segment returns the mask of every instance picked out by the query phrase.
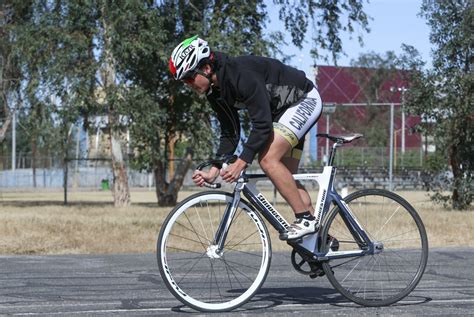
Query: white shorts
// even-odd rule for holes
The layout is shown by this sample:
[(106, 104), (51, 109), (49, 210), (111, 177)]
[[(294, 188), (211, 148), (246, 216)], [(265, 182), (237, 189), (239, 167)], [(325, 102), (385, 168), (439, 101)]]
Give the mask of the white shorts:
[(286, 139), (291, 145), (293, 150), (287, 156), (295, 157), (299, 159), (301, 156), (301, 152), (303, 149), (305, 134), (311, 129), (321, 116), (322, 108), (322, 104), (320, 96), (317, 90), (314, 87), (309, 93), (296, 104), (285, 111), (278, 121), (273, 123), (273, 128), (275, 133), (280, 135)]

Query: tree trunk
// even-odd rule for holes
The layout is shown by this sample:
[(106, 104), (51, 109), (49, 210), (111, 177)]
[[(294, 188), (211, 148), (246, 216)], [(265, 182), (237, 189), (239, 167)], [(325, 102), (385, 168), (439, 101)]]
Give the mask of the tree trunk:
[[(122, 147), (120, 143), (120, 137), (119, 132), (115, 129), (111, 127), (110, 130), (110, 136), (112, 159), (113, 184), (114, 207), (124, 207), (129, 206), (131, 202), (128, 182), (128, 178), (125, 164), (123, 158), (122, 151)], [(109, 115), (109, 124), (111, 119)]]
[(462, 196), (463, 190), (462, 191), (463, 181), (463, 173), (459, 159), (458, 154), (459, 153), (458, 146), (454, 144), (452, 144), (449, 149), (448, 154), (449, 152), (449, 163), (450, 163), (453, 175), (452, 184), (452, 205), (453, 209), (457, 210), (461, 210), (466, 208), (465, 201)]
[(111, 147), (113, 182), (113, 187), (114, 207), (124, 207), (129, 206), (131, 202), (126, 167), (123, 159), (122, 148), (120, 141), (120, 127), (119, 116), (117, 113), (113, 103), (107, 95), (111, 89), (116, 85), (116, 79), (115, 60), (111, 48), (110, 26), (109, 26), (105, 17), (107, 16), (107, 4), (104, 4), (102, 8), (103, 18), (102, 20), (104, 29), (104, 48), (105, 62), (101, 74), (105, 96), (104, 99), (106, 101), (109, 115), (108, 114), (109, 122), (109, 135)]
[(185, 157), (180, 162), (175, 171), (173, 178), (167, 183), (166, 176), (166, 164), (162, 161), (157, 162), (155, 165), (154, 172), (156, 187), (156, 193), (158, 201), (158, 206), (175, 206), (177, 202), (178, 193), (181, 188), (185, 178), (186, 174), (191, 166), (192, 160), (192, 152), (188, 147)]
[[(5, 121), (0, 129), (0, 143), (2, 143), (4, 141), (6, 133), (9, 127), (12, 120), (12, 116), (10, 112), (9, 111), (7, 117)], [(7, 107), (4, 108), (8, 109)]]

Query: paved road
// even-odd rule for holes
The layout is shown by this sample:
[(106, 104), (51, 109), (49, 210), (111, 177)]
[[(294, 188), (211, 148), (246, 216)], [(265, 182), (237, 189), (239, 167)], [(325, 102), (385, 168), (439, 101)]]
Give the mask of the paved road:
[[(191, 313), (201, 315), (185, 307), (170, 294), (162, 282), (158, 272), (154, 255), (146, 255), (32, 256), (0, 256), (0, 315), (28, 315), (107, 316), (178, 315)], [(412, 294), (402, 302), (390, 307), (378, 308), (364, 308), (346, 301), (334, 290), (325, 278), (312, 280), (305, 276), (299, 274), (290, 267), (289, 256), (285, 254), (274, 254), (271, 270), (263, 287), (253, 300), (240, 309), (225, 315), (238, 316), (258, 314), (272, 316), (290, 316), (316, 315), (320, 316), (387, 315), (419, 316), (423, 315), (442, 316), (457, 315), (461, 316), (474, 315), (474, 248), (457, 249), (436, 249), (431, 251), (428, 266), (421, 282)]]

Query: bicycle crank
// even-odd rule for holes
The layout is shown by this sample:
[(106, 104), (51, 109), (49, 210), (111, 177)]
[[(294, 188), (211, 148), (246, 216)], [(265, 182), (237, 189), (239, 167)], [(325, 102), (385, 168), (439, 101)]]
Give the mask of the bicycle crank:
[(291, 256), (291, 262), (296, 271), (304, 275), (308, 275), (312, 278), (315, 278), (319, 276), (323, 276), (325, 274), (320, 263), (314, 261), (301, 254), (295, 250), (293, 250)]

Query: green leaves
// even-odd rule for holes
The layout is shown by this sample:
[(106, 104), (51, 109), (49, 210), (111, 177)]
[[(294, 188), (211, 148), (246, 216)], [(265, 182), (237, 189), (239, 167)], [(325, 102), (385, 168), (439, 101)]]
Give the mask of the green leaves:
[[(363, 9), (364, 0), (345, 0), (341, 1), (329, 0), (320, 1), (306, 0), (274, 0), (273, 3), (280, 5), (279, 17), (285, 24), (285, 28), (290, 32), (293, 44), (301, 48), (310, 27), (315, 35), (311, 40), (314, 45), (311, 53), (314, 58), (325, 57), (325, 53), (330, 53), (334, 62), (343, 52), (342, 42), (339, 36), (341, 31), (354, 33), (354, 24), (359, 25), (362, 31), (368, 32), (368, 17)], [(360, 34), (359, 41), (362, 41)]]
[[(33, 1), (2, 1), (2, 19), (8, 17), (8, 37), (0, 31), (0, 52), (11, 51), (17, 63), (11, 70), (17, 72), (21, 89), (20, 95), (29, 106), (24, 114), (32, 124), (37, 120), (50, 125), (66, 134), (71, 124), (82, 122), (87, 127), (94, 117), (108, 115), (111, 119), (108, 129), (130, 129), (134, 167), (156, 171), (160, 190), (166, 191), (174, 179), (164, 172), (172, 159), (179, 159), (192, 148), (194, 157), (208, 157), (212, 152), (215, 127), (211, 127), (211, 113), (208, 105), (180, 83), (171, 79), (167, 66), (169, 57), (174, 46), (185, 38), (197, 34), (207, 39), (213, 49), (224, 51), (231, 55), (253, 54), (271, 56), (277, 53), (284, 56), (281, 48), (284, 38), (282, 33), (266, 34), (265, 26), (268, 20), (268, 1), (258, 0), (232, 1), (181, 1), (175, 0), (153, 1), (96, 1), (33, 0)], [(335, 56), (341, 52), (339, 29), (345, 27), (352, 32), (354, 23), (366, 26), (367, 19), (362, 10), (362, 0), (330, 1), (301, 1), (273, 1), (281, 8), (280, 15), (291, 34), (295, 44), (300, 45), (306, 39), (306, 32), (313, 22), (317, 30), (316, 47), (331, 50)], [(59, 138), (59, 143), (67, 142), (67, 136), (45, 137), (55, 134), (42, 128), (37, 130), (37, 136), (47, 141)], [(347, 23), (341, 23), (344, 13), (348, 18)], [(63, 149), (67, 149), (67, 144), (62, 144)], [(175, 145), (177, 150), (171, 155)]]
[(435, 155), (447, 157), (453, 179), (449, 182), (451, 194), (447, 196), (441, 192), (436, 193), (435, 198), (439, 201), (450, 202), (455, 209), (466, 209), (472, 201), (474, 189), (472, 184), (474, 160), (474, 148), (473, 97), (474, 78), (472, 74), (472, 22), (474, 13), (470, 1), (466, 0), (447, 1), (437, 0), (424, 0), (421, 10), (421, 16), (425, 17), (431, 28), (430, 39), (435, 48), (433, 52), (433, 61), (434, 69), (425, 71), (421, 69), (419, 60), (408, 50), (404, 62), (411, 75), (411, 86), (407, 95), (407, 103), (410, 110), (427, 118), (430, 123), (424, 123), (424, 132), (433, 135), (436, 141), (436, 151)]

